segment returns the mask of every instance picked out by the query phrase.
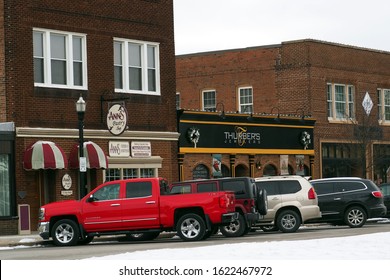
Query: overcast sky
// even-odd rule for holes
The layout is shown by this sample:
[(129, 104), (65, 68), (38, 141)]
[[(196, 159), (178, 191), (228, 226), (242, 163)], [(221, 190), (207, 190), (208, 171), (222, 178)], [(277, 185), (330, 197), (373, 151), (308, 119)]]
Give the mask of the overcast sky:
[(285, 41), (305, 39), (314, 39), (372, 49), (390, 51), (390, 1), (385, 0), (252, 0), (174, 0), (176, 55), (209, 51), (278, 44)]

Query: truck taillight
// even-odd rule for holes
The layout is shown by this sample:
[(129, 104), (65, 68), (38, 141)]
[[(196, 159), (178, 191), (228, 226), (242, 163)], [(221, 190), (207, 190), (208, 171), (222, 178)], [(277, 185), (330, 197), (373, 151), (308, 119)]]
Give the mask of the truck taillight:
[(316, 199), (316, 193), (313, 187), (309, 189), (308, 194), (308, 199)]

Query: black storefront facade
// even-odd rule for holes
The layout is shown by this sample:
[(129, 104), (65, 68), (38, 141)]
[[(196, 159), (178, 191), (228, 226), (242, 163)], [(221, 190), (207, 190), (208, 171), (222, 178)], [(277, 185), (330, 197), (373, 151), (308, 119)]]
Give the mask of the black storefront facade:
[(251, 114), (178, 110), (178, 129), (180, 134), (179, 145), (179, 170), (180, 180), (201, 179), (216, 177), (239, 177), (243, 176), (258, 177), (269, 175), (280, 175), (295, 174), (305, 176), (311, 176), (315, 154), (313, 143), (315, 121), (312, 117), (295, 115)]

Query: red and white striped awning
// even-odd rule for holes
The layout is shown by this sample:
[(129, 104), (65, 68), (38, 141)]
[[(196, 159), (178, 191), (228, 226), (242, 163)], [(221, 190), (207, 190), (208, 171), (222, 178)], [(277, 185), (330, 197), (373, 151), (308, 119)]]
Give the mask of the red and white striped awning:
[(29, 146), (24, 152), (23, 163), (23, 168), (27, 170), (50, 169), (62, 169), (67, 168), (68, 162), (65, 154), (61, 147), (52, 142), (48, 141), (37, 141)]
[[(92, 169), (104, 169), (108, 168), (108, 164), (107, 157), (103, 150), (94, 142), (89, 141), (84, 143), (84, 157), (86, 157), (87, 163), (87, 168)], [(69, 168), (74, 169), (79, 169), (79, 145), (75, 144), (72, 149), (69, 156)]]

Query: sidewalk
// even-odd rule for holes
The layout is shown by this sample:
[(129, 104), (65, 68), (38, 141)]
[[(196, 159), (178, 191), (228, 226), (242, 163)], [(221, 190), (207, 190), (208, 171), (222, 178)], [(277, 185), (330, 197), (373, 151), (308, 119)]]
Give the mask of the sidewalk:
[[(17, 235), (12, 235), (0, 236), (0, 247), (4, 247), (27, 246), (32, 246), (44, 244), (46, 242), (53, 242), (51, 241), (46, 241), (41, 238), (37, 232), (32, 232), (31, 234)], [(123, 239), (124, 235), (101, 235), (103, 236), (95, 237), (94, 242), (109, 242), (118, 241)], [(162, 232), (158, 238), (172, 238), (176, 233), (170, 232)]]
[(31, 234), (17, 235), (10, 235), (0, 236), (0, 247), (17, 246), (21, 246), (23, 245), (28, 246), (32, 246), (40, 244), (43, 242), (43, 239), (39, 236), (37, 232), (32, 232)]

